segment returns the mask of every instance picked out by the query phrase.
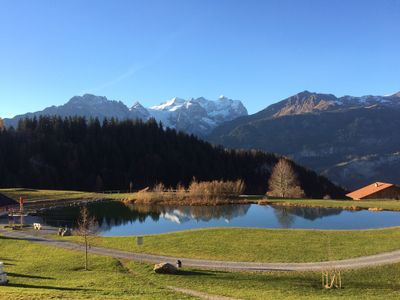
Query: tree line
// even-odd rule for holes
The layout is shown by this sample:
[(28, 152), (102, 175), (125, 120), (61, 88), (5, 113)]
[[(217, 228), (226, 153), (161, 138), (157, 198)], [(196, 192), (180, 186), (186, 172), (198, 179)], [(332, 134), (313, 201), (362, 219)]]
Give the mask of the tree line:
[[(194, 177), (199, 181), (224, 180), (244, 180), (247, 193), (265, 193), (268, 187), (268, 182), (272, 168), (279, 159), (278, 155), (256, 151), (228, 150), (201, 140), (194, 136), (163, 127), (153, 119), (147, 121), (106, 119), (101, 122), (97, 119), (87, 119), (80, 117), (41, 116), (32, 118), (20, 119), (17, 128), (1, 128), (0, 133), (0, 187), (22, 187), (56, 189), (69, 189), (90, 191), (140, 189), (162, 182), (167, 187), (188, 186)], [(301, 187), (307, 196), (319, 198), (328, 194), (333, 198), (343, 196), (344, 191), (322, 176), (289, 161), (296, 172)]]

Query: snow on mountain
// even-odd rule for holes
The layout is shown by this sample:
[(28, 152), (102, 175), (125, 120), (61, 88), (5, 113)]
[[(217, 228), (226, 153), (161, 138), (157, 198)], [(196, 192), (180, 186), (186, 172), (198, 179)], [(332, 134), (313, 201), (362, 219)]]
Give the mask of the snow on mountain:
[(223, 122), (231, 120), (240, 116), (247, 115), (247, 110), (239, 100), (233, 100), (223, 97), (215, 101), (208, 100), (202, 97), (198, 98), (191, 98), (186, 100), (175, 97), (162, 103), (159, 105), (146, 108), (136, 101), (130, 109), (122, 101), (109, 100), (105, 97), (88, 94), (81, 96), (75, 96), (63, 105), (57, 106), (52, 106), (40, 111), (17, 116), (11, 119), (5, 119), (6, 125), (16, 126), (20, 118), (31, 117), (43, 115), (51, 116), (56, 115), (63, 117), (70, 116), (81, 116), (89, 118), (94, 117), (101, 119), (114, 117), (121, 120), (128, 119), (139, 119), (146, 120), (154, 118), (165, 126), (197, 135), (203, 135), (207, 134), (217, 126)]
[(175, 97), (171, 99), (164, 102), (157, 106), (153, 106), (149, 109), (156, 110), (173, 111), (182, 106), (185, 102), (185, 100), (177, 97)]
[(199, 135), (204, 135), (209, 133), (217, 126), (224, 122), (234, 119), (241, 116), (248, 115), (247, 110), (239, 100), (233, 100), (222, 96), (217, 100), (208, 100), (203, 97), (195, 98), (190, 98), (186, 100), (175, 97), (162, 103), (159, 105), (150, 107), (148, 110), (151, 116), (160, 121), (166, 126), (175, 128), (179, 130), (186, 131)]
[(330, 111), (340, 109), (349, 109), (353, 108), (377, 106), (394, 107), (400, 107), (400, 92), (389, 96), (376, 96), (368, 95), (359, 97), (349, 96), (337, 97), (331, 94), (327, 94), (315, 93), (307, 91), (304, 91), (269, 106), (265, 109), (256, 114), (265, 117), (271, 117), (275, 118), (290, 115), (294, 115), (320, 111)]
[(138, 102), (135, 102), (133, 106), (129, 109), (130, 113), (130, 117), (132, 118), (146, 120), (150, 118), (151, 116), (146, 108), (143, 106), (137, 101)]

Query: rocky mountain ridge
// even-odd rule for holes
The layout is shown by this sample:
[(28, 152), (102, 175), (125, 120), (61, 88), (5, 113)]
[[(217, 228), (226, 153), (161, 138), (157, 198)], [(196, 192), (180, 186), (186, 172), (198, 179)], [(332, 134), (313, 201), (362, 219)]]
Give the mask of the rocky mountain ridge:
[(368, 96), (358, 97), (346, 96), (338, 98), (331, 94), (321, 94), (304, 91), (274, 104), (255, 114), (239, 118), (225, 123), (215, 128), (208, 138), (211, 142), (221, 144), (231, 148), (259, 149), (264, 151), (280, 153), (288, 156), (301, 164), (309, 167), (323, 174), (333, 181), (347, 188), (352, 189), (374, 181), (387, 181), (400, 184), (400, 127), (400, 93), (387, 96)]
[(16, 126), (19, 119), (27, 117), (37, 117), (43, 115), (50, 116), (55, 115), (63, 117), (74, 116), (83, 116), (89, 118), (97, 118), (102, 119), (106, 118), (131, 119), (139, 119), (146, 120), (153, 118), (163, 123), (165, 127), (168, 127), (202, 136), (209, 133), (217, 126), (223, 123), (248, 114), (246, 109), (240, 100), (232, 100), (222, 96), (217, 100), (208, 100), (203, 97), (197, 98), (190, 98), (186, 100), (175, 97), (158, 105), (146, 108), (136, 101), (129, 109), (122, 101), (109, 100), (105, 97), (88, 94), (81, 96), (74, 96), (64, 105), (48, 107), (41, 111), (16, 116), (11, 119), (5, 119), (6, 126)]
[(386, 96), (374, 96), (370, 95), (358, 97), (350, 96), (337, 97), (332, 94), (327, 94), (315, 93), (307, 91), (304, 91), (269, 106), (265, 109), (255, 114), (257, 116), (276, 118), (276, 117), (322, 111), (329, 111), (349, 109), (355, 108), (376, 106), (393, 107), (400, 107), (400, 92)]

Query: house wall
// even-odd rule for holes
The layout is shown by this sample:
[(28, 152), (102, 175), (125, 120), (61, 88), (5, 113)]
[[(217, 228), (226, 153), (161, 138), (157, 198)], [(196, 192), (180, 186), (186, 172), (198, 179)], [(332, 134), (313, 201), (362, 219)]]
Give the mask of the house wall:
[(400, 188), (396, 186), (393, 186), (380, 191), (362, 198), (363, 199), (393, 199), (400, 200)]

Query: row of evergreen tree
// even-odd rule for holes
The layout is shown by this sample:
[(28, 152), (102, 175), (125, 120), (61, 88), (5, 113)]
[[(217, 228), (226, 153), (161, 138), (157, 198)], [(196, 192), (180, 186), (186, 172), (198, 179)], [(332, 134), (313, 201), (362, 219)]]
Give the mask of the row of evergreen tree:
[[(128, 190), (130, 185), (136, 190), (162, 182), (167, 186), (173, 187), (180, 183), (187, 186), (194, 177), (199, 181), (219, 179), (229, 180), (244, 179), (248, 193), (266, 193), (269, 176), (272, 168), (279, 158), (275, 155), (256, 151), (247, 151), (229, 150), (214, 146), (192, 135), (188, 135), (162, 126), (153, 119), (146, 122), (138, 120), (119, 121), (114, 119), (100, 121), (96, 119), (87, 120), (81, 117), (71, 117), (65, 118), (44, 116), (39, 118), (21, 119), (16, 129), (12, 128), (0, 128), (0, 187), (22, 187), (56, 189), (95, 190)], [(343, 197), (343, 190), (334, 185), (328, 180), (311, 171), (293, 164), (303, 189), (309, 197), (322, 197), (328, 194), (332, 197)]]

